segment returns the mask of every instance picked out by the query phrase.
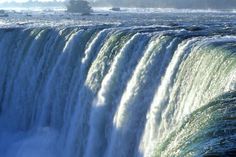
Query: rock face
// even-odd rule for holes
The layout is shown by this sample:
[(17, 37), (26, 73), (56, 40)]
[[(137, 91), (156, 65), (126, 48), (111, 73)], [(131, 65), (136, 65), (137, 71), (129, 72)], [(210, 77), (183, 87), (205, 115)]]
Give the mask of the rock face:
[(118, 7), (114, 7), (109, 10), (116, 11), (120, 11), (122, 10)]
[(91, 6), (90, 8), (89, 2), (88, 2), (84, 0), (70, 0), (68, 5), (67, 6), (67, 11), (70, 12), (75, 13), (90, 14), (92, 11)]

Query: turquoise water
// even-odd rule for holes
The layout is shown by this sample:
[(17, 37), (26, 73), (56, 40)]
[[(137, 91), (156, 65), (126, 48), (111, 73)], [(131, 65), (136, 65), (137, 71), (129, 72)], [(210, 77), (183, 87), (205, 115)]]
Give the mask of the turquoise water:
[(140, 14), (128, 13), (120, 13), (103, 16), (99, 15), (84, 17), (74, 14), (68, 19), (66, 13), (60, 12), (54, 17), (62, 17), (55, 26), (56, 18), (52, 19), (50, 13), (44, 16), (40, 13), (32, 12), (32, 16), (24, 18), (25, 14), (11, 13), (12, 18), (1, 18), (2, 24), (0, 31), (0, 143), (0, 155), (6, 157), (120, 157), (199, 156), (235, 156), (236, 142), (235, 122), (236, 88), (236, 43), (234, 13), (144, 13)]

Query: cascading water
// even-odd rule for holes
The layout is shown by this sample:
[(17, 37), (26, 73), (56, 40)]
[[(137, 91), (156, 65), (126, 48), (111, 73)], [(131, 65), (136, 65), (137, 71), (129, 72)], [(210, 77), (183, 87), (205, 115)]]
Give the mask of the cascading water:
[(215, 154), (225, 155), (234, 154), (236, 146), (235, 118), (236, 100), (236, 36), (218, 31), (213, 31), (207, 34), (202, 30), (194, 30), (182, 28), (172, 29), (168, 27), (138, 27), (134, 29), (127, 27), (89, 27), (51, 28), (1, 28), (0, 33), (0, 142), (0, 156), (9, 157), (122, 157), (195, 156), (204, 156)]

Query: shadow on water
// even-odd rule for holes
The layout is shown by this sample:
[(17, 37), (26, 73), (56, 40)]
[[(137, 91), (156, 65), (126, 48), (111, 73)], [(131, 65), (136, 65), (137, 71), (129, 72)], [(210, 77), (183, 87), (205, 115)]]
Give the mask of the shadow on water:
[[(65, 46), (69, 38), (69, 35), (80, 30), (76, 28), (68, 28), (63, 30), (52, 28), (43, 28), (13, 29), (12, 27), (11, 31), (7, 30), (1, 29), (1, 39), (0, 43), (1, 47), (1, 64), (0, 73), (1, 71), (0, 85), (1, 89), (0, 94), (0, 114), (1, 132), (0, 147), (1, 154), (8, 154), (9, 150), (12, 152), (9, 156), (27, 156), (27, 153), (34, 153), (43, 156), (52, 156), (55, 152), (47, 152), (47, 149), (51, 149), (48, 147), (56, 147), (61, 126), (66, 122), (62, 120), (65, 115), (64, 114), (65, 106), (61, 105), (61, 103), (66, 103), (66, 99), (70, 96), (68, 92), (74, 87), (72, 83), (81, 75), (73, 72), (80, 66), (80, 62), (86, 47), (86, 45), (96, 30), (85, 30), (80, 43), (74, 43), (73, 48), (62, 53)], [(53, 121), (56, 115), (52, 115), (53, 105), (52, 100), (58, 100), (53, 103), (59, 108), (55, 113), (59, 115), (60, 122)], [(45, 109), (49, 114), (42, 118), (42, 113)], [(47, 104), (47, 98), (49, 98), (51, 102)], [(37, 149), (37, 145), (42, 147)], [(60, 76), (56, 74), (61, 74)]]

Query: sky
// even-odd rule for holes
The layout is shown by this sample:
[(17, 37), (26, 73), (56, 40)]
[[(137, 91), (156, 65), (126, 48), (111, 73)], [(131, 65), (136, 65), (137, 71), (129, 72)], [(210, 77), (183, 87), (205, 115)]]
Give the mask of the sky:
[[(9, 2), (14, 2), (12, 1), (17, 2), (26, 2), (29, 0), (0, 0), (0, 3)], [(54, 1), (52, 0), (34, 0), (32, 1), (38, 1), (43, 2)], [(59, 1), (65, 1), (63, 0), (56, 0)]]

